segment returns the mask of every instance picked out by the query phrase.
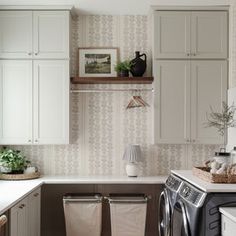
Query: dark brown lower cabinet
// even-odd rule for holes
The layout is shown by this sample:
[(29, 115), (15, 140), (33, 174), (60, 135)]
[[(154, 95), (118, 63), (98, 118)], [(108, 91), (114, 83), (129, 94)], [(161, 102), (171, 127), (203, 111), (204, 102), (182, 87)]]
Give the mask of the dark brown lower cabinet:
[[(87, 185), (77, 184), (48, 184), (42, 186), (42, 191), (41, 204), (42, 208), (41, 217), (41, 236), (50, 236), (54, 235), (61, 236), (66, 236), (65, 225), (64, 213), (63, 208), (63, 196), (67, 193), (100, 193), (104, 196), (109, 196), (109, 194), (119, 193), (120, 194), (140, 193), (148, 195), (151, 198), (148, 202), (147, 213), (146, 228), (146, 232), (145, 236), (158, 236), (158, 228), (157, 224), (158, 210), (158, 201), (160, 193), (164, 185), (156, 184), (107, 184), (95, 185), (91, 184)], [(108, 202), (104, 201), (103, 206), (102, 231), (102, 236), (111, 236), (110, 215), (109, 206)]]

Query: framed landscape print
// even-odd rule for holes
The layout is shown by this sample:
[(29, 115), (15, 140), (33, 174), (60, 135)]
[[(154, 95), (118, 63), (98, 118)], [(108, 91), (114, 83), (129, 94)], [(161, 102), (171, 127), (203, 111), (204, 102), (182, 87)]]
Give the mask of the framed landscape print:
[(117, 62), (118, 58), (118, 49), (116, 48), (79, 48), (79, 77), (116, 77), (117, 73), (114, 68)]

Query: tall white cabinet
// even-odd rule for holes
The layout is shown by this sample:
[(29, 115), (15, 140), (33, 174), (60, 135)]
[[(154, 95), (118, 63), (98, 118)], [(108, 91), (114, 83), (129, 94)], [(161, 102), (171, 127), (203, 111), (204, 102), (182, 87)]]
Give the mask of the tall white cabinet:
[(226, 101), (228, 77), (228, 66), (227, 62), (228, 54), (228, 14), (226, 10), (210, 11), (209, 9), (206, 11), (197, 9), (193, 10), (170, 10), (156, 10), (154, 14), (153, 67), (153, 71), (155, 79), (155, 115), (154, 119), (155, 139), (155, 143), (184, 144), (221, 144), (222, 140), (214, 128), (206, 128), (207, 116), (211, 111), (211, 107), (215, 110), (220, 111), (222, 107), (222, 101)]
[(13, 9), (0, 11), (0, 144), (16, 144), (20, 145), (31, 144), (69, 144), (69, 112), (70, 76), (69, 72), (70, 60), (70, 31), (71, 17), (70, 8), (64, 9), (54, 7), (54, 11), (45, 7), (45, 9), (36, 9), (30, 8), (21, 10)]

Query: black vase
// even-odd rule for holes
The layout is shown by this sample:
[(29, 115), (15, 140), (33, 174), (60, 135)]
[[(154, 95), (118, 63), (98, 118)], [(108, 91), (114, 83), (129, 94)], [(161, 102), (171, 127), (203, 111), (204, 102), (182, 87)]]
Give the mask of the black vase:
[[(146, 54), (140, 54), (140, 52), (138, 51), (135, 52), (136, 57), (132, 60), (131, 61), (132, 64), (131, 69), (130, 71), (133, 76), (136, 77), (142, 77), (146, 70), (146, 63), (147, 59)], [(144, 59), (141, 58), (144, 57)]]

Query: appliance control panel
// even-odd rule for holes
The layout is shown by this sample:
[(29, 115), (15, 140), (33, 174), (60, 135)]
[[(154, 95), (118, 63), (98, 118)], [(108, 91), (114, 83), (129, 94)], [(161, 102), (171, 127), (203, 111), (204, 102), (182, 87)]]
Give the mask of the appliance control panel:
[(204, 192), (200, 190), (189, 184), (190, 183), (183, 182), (180, 188), (179, 193), (180, 197), (189, 203), (195, 206), (196, 207), (201, 207), (204, 201), (207, 194)]
[(173, 175), (170, 175), (166, 181), (166, 187), (176, 192), (178, 192), (178, 190), (179, 190), (182, 183), (182, 180), (177, 177)]

